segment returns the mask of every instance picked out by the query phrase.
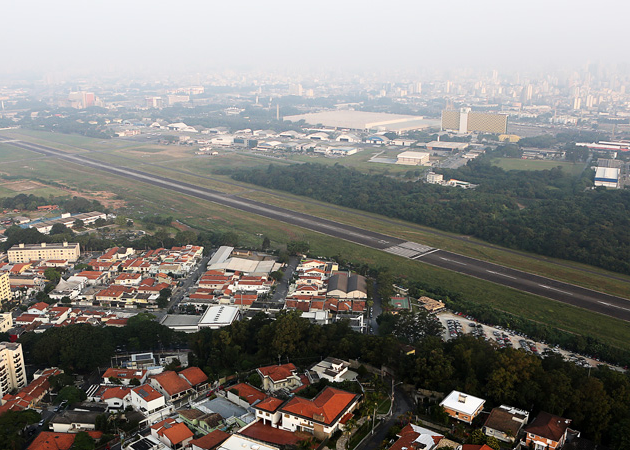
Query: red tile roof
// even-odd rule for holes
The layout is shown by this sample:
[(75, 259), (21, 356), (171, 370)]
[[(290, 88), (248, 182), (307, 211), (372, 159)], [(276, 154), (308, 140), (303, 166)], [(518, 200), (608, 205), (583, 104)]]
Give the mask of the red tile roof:
[[(411, 449), (416, 448), (412, 445), (420, 435), (420, 433), (416, 432), (411, 425), (407, 424), (398, 434), (399, 438), (388, 450), (396, 450)], [(435, 444), (439, 443), (441, 439), (442, 440), (444, 436), (441, 435), (435, 431), (435, 435), (432, 437)], [(481, 447), (476, 445), (472, 447)]]
[(283, 400), (273, 397), (269, 397), (254, 406), (256, 407), (254, 408), (269, 412), (275, 412), (284, 402)]
[(221, 430), (215, 430), (200, 438), (192, 440), (189, 444), (196, 446), (205, 450), (212, 450), (217, 447), (232, 435)]
[[(75, 433), (58, 433), (46, 431), (42, 431), (29, 446), (27, 450), (66, 450), (70, 449), (74, 442), (76, 435)], [(100, 439), (102, 436), (102, 432), (96, 431), (89, 431), (88, 434), (96, 440)]]
[(123, 380), (127, 379), (130, 380), (134, 378), (141, 380), (147, 372), (144, 370), (124, 369), (108, 368), (103, 375), (103, 379), (107, 379), (111, 377), (117, 378)]
[(140, 397), (146, 402), (149, 402), (159, 398), (164, 396), (152, 387), (148, 384), (144, 384), (131, 390)]
[(252, 425), (238, 432), (241, 435), (264, 442), (280, 446), (294, 446), (302, 440), (294, 433), (282, 429), (274, 428), (269, 425), (265, 425), (261, 422), (257, 422)]
[(526, 432), (545, 438), (551, 439), (557, 442), (561, 439), (572, 420), (567, 419), (544, 412), (540, 412), (531, 424), (524, 428)]
[(161, 436), (165, 436), (173, 445), (177, 445), (194, 436), (192, 432), (183, 422), (176, 422), (174, 419), (170, 418), (153, 425), (151, 428), (156, 430), (157, 434)]
[(275, 382), (281, 381), (286, 379), (293, 375), (293, 372), (296, 371), (296, 367), (291, 363), (288, 364), (280, 365), (267, 366), (257, 369), (263, 377), (266, 376)]
[(123, 399), (130, 393), (131, 389), (130, 388), (114, 387), (105, 390), (101, 396), (101, 400), (105, 400), (113, 398)]
[(179, 377), (183, 376), (192, 386), (196, 386), (205, 382), (209, 379), (207, 376), (200, 368), (196, 367), (189, 367), (179, 372)]
[(171, 397), (172, 396), (185, 391), (192, 388), (187, 380), (179, 376), (176, 372), (172, 371), (166, 371), (153, 377)]
[(288, 401), (280, 410), (284, 412), (304, 417), (314, 421), (328, 425), (333, 424), (338, 417), (339, 419), (344, 412), (358, 399), (358, 394), (354, 394), (349, 392), (329, 387), (326, 388), (311, 400), (305, 399), (297, 396)]
[(266, 398), (266, 394), (252, 386), (246, 383), (239, 383), (229, 388), (230, 391), (235, 390), (237, 393), (237, 395), (243, 398), (251, 405), (255, 402), (264, 400)]

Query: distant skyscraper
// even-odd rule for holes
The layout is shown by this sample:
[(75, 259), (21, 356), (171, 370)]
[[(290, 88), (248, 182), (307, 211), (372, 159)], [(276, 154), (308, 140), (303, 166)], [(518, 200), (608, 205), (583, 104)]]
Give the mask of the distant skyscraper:
[(577, 97), (575, 97), (573, 103), (573, 109), (576, 110), (580, 110), (581, 108), (581, 98)]
[(527, 101), (531, 101), (533, 97), (533, 85), (529, 84), (526, 89), (526, 99)]

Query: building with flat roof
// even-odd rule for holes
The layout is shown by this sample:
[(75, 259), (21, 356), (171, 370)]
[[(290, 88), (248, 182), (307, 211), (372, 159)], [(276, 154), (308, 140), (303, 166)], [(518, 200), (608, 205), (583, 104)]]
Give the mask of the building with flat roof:
[(470, 144), (466, 142), (458, 142), (436, 141), (432, 141), (425, 144), (427, 150), (436, 151), (462, 151), (467, 149)]
[(444, 409), (447, 414), (453, 418), (469, 424), (471, 424), (474, 419), (483, 409), (485, 402), (485, 400), (457, 391), (452, 391), (440, 404)]
[(234, 306), (220, 305), (209, 307), (202, 316), (198, 324), (199, 329), (206, 328), (217, 329), (231, 324), (235, 321), (240, 319), (241, 315), (239, 308)]
[(53, 259), (62, 259), (71, 262), (76, 262), (80, 255), (80, 247), (78, 243), (72, 243), (65, 242), (61, 243), (22, 244), (15, 245), (8, 250), (8, 260), (10, 264), (21, 263), (26, 263), (35, 260), (39, 261)]
[(469, 108), (462, 108), (459, 110), (446, 110), (442, 111), (441, 126), (443, 130), (453, 131), (462, 134), (474, 132), (478, 132), (498, 134), (507, 134), (507, 128), (508, 118), (507, 114), (478, 112), (474, 112)]
[(364, 130), (387, 131), (399, 132), (424, 129), (432, 127), (439, 127), (439, 121), (434, 119), (426, 119), (421, 116), (402, 115), (396, 114), (371, 112), (348, 110), (334, 110), (298, 115), (288, 116), (284, 117), (285, 121), (297, 122), (303, 119), (307, 124), (316, 125), (321, 124), (327, 127), (355, 130)]
[(73, 229), (75, 221), (80, 220), (82, 221), (84, 225), (90, 225), (96, 222), (96, 220), (101, 219), (106, 220), (108, 216), (104, 213), (96, 211), (85, 213), (83, 213), (72, 215), (68, 213), (62, 215), (61, 217), (44, 221), (30, 223), (28, 228), (36, 228), (40, 233), (49, 234), (52, 228), (56, 224), (60, 224)]
[(396, 164), (411, 165), (426, 165), (429, 161), (430, 154), (425, 152), (406, 151), (397, 155), (397, 159)]
[(616, 189), (620, 187), (619, 182), (620, 172), (620, 168), (604, 167), (597, 167), (595, 176), (594, 181), (594, 186), (603, 186), (609, 188), (614, 188)]
[(27, 385), (27, 381), (22, 348), (21, 343), (0, 342), (0, 397), (2, 397), (14, 389), (19, 389)]

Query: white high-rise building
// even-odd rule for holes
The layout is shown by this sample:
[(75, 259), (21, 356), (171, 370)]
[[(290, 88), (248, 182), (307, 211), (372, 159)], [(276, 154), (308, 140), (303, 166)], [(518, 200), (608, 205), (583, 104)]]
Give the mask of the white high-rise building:
[(0, 342), (0, 396), (4, 396), (12, 390), (24, 387), (27, 383), (22, 347), (20, 343)]

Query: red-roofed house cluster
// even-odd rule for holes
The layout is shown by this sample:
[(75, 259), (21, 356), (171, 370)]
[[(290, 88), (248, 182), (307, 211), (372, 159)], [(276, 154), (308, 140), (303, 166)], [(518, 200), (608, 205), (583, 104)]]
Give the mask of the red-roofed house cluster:
[(162, 290), (173, 288), (176, 284), (171, 277), (185, 275), (191, 272), (203, 256), (203, 247), (188, 245), (183, 247), (163, 248), (145, 251), (137, 251), (131, 248), (123, 248), (115, 247), (108, 250), (102, 255), (88, 262), (91, 270), (84, 270), (61, 282), (50, 294), (52, 299), (70, 298), (72, 302), (81, 305), (108, 307), (134, 307), (140, 305), (147, 308), (158, 308), (157, 300)]
[(260, 295), (268, 293), (274, 285), (274, 280), (270, 279), (267, 275), (244, 275), (241, 271), (230, 272), (224, 269), (217, 270), (209, 270), (202, 274), (195, 289), (191, 290), (184, 303), (189, 305), (193, 305), (202, 311), (206, 306), (214, 304), (221, 304), (234, 305), (244, 309), (249, 309), (253, 303), (257, 300)]
[(336, 263), (313, 259), (302, 260), (296, 269), (297, 279), (290, 287), (285, 307), (302, 311), (302, 316), (320, 324), (326, 324), (335, 320), (346, 319), (350, 320), (351, 326), (358, 331), (365, 331), (364, 314), (366, 310), (367, 291), (365, 278), (360, 275), (339, 271)]
[(28, 309), (14, 320), (14, 327), (9, 332), (12, 339), (16, 339), (21, 333), (29, 331), (43, 332), (50, 328), (68, 326), (66, 325), (85, 323), (98, 326), (103, 325), (121, 327), (127, 325), (127, 319), (120, 317), (116, 314), (102, 311), (86, 310), (64, 306), (55, 306), (40, 302), (28, 308)]
[(15, 394), (7, 394), (2, 397), (0, 409), (0, 415), (7, 411), (13, 411), (22, 410), (35, 407), (50, 390), (49, 378), (54, 375), (62, 374), (62, 370), (55, 368), (49, 368), (35, 373), (33, 381), (26, 386), (22, 388)]

